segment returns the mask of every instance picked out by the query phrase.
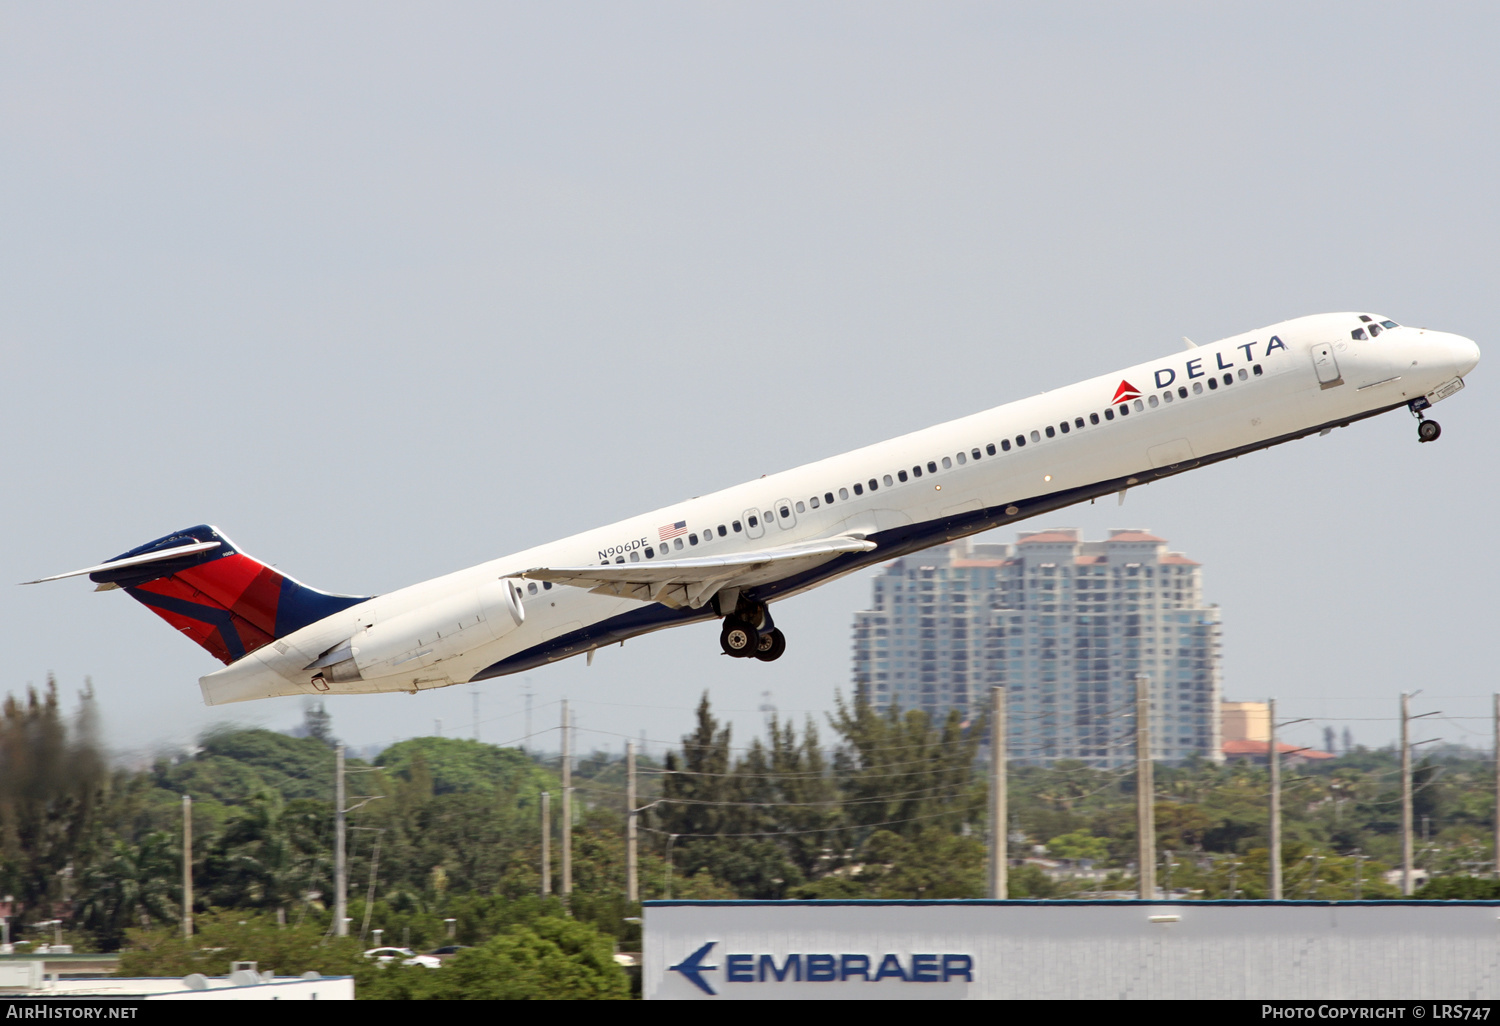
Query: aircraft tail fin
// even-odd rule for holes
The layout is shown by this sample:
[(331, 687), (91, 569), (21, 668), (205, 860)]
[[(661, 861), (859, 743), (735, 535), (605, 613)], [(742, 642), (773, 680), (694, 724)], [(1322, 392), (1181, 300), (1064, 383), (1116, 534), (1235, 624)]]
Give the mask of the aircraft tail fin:
[(98, 565), (43, 580), (86, 574), (103, 590), (121, 588), (226, 664), (309, 624), (364, 601), (369, 597), (336, 595), (314, 590), (245, 554), (213, 526), (199, 525), (164, 536)]

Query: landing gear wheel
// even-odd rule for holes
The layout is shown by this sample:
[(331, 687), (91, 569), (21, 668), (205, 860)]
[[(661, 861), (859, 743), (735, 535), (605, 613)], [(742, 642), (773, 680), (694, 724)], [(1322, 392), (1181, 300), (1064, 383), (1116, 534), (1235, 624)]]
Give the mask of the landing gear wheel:
[(1418, 434), (1420, 442), (1431, 442), (1436, 440), (1441, 434), (1441, 428), (1437, 421), (1422, 419), (1418, 425)]
[(750, 624), (738, 619), (730, 618), (725, 621), (720, 638), (721, 648), (725, 654), (735, 657), (742, 658), (756, 655), (760, 639), (759, 633)]
[(778, 629), (772, 628), (771, 630), (760, 635), (758, 646), (754, 654), (757, 659), (768, 662), (776, 660), (785, 652), (786, 642), (784, 634)]

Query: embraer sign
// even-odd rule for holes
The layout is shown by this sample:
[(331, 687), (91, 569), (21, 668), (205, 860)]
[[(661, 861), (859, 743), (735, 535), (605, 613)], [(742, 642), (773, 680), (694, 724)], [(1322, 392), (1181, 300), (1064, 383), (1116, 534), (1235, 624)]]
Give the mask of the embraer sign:
[(897, 981), (907, 983), (974, 982), (974, 960), (971, 955), (948, 953), (939, 954), (793, 953), (780, 956), (766, 953), (733, 953), (725, 955), (723, 966), (708, 963), (709, 954), (718, 942), (708, 941), (680, 962), (669, 967), (669, 971), (677, 972), (706, 994), (717, 995), (705, 974), (723, 969), (723, 984), (750, 984), (787, 981), (816, 983)]

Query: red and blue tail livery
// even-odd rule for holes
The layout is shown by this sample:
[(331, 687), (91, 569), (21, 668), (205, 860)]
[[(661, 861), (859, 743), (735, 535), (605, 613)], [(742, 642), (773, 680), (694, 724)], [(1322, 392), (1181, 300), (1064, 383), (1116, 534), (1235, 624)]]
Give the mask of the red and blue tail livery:
[(201, 525), (167, 535), (119, 555), (88, 575), (103, 590), (121, 588), (224, 663), (230, 663), (305, 626), (364, 601), (369, 597), (332, 595), (308, 587), (245, 554), (213, 526)]

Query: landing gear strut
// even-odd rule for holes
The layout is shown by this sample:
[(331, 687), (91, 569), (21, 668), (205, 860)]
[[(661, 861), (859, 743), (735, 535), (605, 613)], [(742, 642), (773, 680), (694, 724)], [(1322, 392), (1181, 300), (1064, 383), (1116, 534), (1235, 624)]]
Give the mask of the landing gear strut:
[(747, 600), (742, 598), (737, 603), (732, 613), (726, 614), (720, 637), (721, 650), (726, 654), (738, 658), (754, 658), (768, 662), (778, 659), (785, 652), (786, 640), (782, 632), (776, 628), (764, 603)]
[(1427, 420), (1422, 413), (1431, 404), (1424, 398), (1412, 401), (1409, 405), (1411, 411), (1418, 421), (1418, 434), (1419, 442), (1425, 443), (1437, 440), (1441, 433), (1441, 428), (1437, 421)]

